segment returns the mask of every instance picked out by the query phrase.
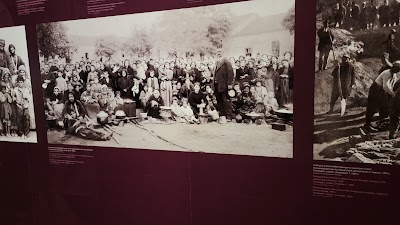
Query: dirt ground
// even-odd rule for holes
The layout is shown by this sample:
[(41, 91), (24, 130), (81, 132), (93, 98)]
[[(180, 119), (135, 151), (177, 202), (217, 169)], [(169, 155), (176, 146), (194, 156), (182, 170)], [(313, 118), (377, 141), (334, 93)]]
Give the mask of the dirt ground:
[[(198, 124), (166, 123), (142, 123), (140, 126), (129, 123), (122, 127), (116, 126), (111, 127), (120, 134), (114, 133), (112, 141), (89, 141), (73, 136), (64, 134), (64, 131), (48, 131), (48, 139), (49, 143), (92, 146), (116, 147), (146, 149), (215, 153), (245, 155), (293, 158), (293, 127), (287, 126), (287, 131), (281, 131), (273, 130), (270, 125), (260, 125), (240, 123), (230, 123), (221, 125), (217, 123)], [(100, 128), (99, 131), (105, 131)]]
[(21, 137), (15, 136), (17, 137), (12, 137), (0, 136), (0, 142), (14, 142), (31, 143), (37, 143), (37, 136), (36, 131), (31, 131), (28, 137), (28, 139), (24, 139)]
[[(355, 107), (347, 110), (346, 114), (341, 118), (339, 112), (330, 115), (324, 114), (319, 114), (315, 115), (314, 126), (314, 144), (313, 159), (318, 160), (343, 161), (346, 155), (346, 151), (350, 149), (349, 137), (360, 135), (360, 129), (363, 125), (365, 121), (365, 107)], [(372, 140), (388, 140), (389, 131), (382, 131), (380, 132), (373, 133)]]

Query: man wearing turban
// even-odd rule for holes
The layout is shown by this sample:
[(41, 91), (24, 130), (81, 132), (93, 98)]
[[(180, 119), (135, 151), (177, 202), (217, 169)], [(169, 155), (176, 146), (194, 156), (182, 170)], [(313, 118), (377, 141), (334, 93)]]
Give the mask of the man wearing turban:
[(11, 62), (11, 60), (9, 56), (5, 50), (5, 41), (4, 39), (0, 39), (0, 69), (4, 69), (5, 68), (9, 69), (9, 71), (13, 72), (14, 70), (13, 66)]

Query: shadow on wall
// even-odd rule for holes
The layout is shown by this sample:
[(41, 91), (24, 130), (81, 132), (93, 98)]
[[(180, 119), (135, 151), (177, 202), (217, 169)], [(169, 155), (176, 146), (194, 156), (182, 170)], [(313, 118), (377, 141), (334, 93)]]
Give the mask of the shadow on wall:
[(8, 4), (1, 1), (0, 2), (0, 27), (5, 27), (14, 25), (14, 23), (11, 11), (11, 7), (9, 4), (11, 4), (11, 2)]

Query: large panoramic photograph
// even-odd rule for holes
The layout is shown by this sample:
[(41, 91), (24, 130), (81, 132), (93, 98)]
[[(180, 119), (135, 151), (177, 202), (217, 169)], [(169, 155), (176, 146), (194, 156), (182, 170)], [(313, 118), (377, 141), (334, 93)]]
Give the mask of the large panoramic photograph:
[(400, 40), (398, 36), (400, 21), (400, 2), (395, 0), (348, 1), (340, 0), (318, 0), (315, 78), (315, 92), (314, 159), (336, 161), (377, 164), (400, 165), (400, 138), (398, 134), (400, 113), (400, 48)]
[(294, 36), (295, 0), (272, 1), (254, 0), (243, 2), (193, 8), (121, 16), (37, 24), (37, 35), (45, 110), (48, 127), (47, 135), (49, 143), (56, 144), (199, 152), (291, 158), (293, 154)]

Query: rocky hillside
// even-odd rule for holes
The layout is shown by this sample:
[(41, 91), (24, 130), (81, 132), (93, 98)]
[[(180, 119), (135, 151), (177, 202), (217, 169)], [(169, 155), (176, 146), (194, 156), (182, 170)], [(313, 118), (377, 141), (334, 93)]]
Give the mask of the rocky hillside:
[[(378, 67), (375, 65), (380, 65), (380, 60), (376, 59), (362, 59), (361, 61), (353, 63), (355, 68), (356, 76), (356, 89), (351, 92), (350, 98), (348, 102), (350, 106), (365, 106), (369, 88), (372, 83), (374, 79), (378, 74), (379, 66)], [(316, 73), (315, 78), (314, 112), (317, 114), (328, 111), (329, 109), (329, 105), (333, 80), (332, 74), (333, 68), (331, 68), (320, 73)], [(339, 105), (339, 100), (336, 104)]]
[[(349, 101), (350, 106), (364, 106), (367, 98), (369, 88), (373, 81), (376, 77), (381, 66), (380, 58), (378, 57), (368, 58), (364, 57), (365, 45), (362, 41), (358, 40), (353, 34), (348, 31), (341, 29), (332, 29), (332, 32), (335, 38), (334, 50), (336, 59), (339, 60), (343, 54), (350, 54), (352, 58), (352, 64), (354, 65), (356, 74), (356, 89), (352, 91)], [(333, 77), (331, 76), (335, 63), (333, 54), (331, 52), (328, 64), (328, 69), (321, 72), (316, 72), (315, 77), (315, 92), (314, 99), (315, 105), (314, 109), (317, 114), (329, 110), (329, 105), (331, 93)], [(318, 52), (316, 48), (316, 57), (315, 70), (318, 71)]]

